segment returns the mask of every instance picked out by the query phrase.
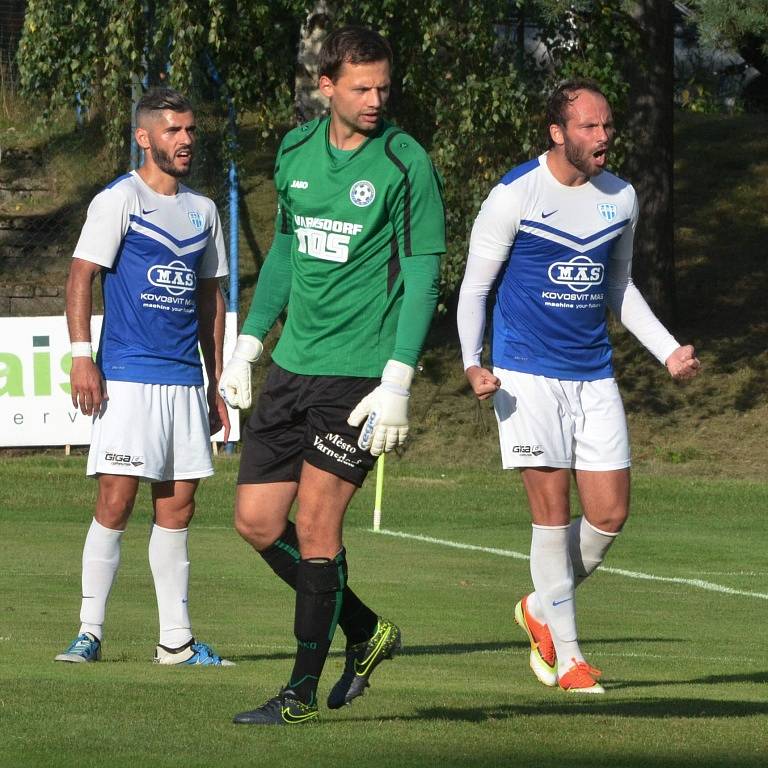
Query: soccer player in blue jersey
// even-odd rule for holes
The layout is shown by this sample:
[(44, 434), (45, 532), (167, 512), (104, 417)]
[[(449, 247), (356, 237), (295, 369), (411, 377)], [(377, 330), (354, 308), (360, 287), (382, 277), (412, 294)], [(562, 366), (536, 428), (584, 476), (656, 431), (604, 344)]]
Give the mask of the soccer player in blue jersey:
[[(213, 474), (209, 435), (223, 426), (226, 440), (230, 429), (226, 408), (216, 388), (222, 357), (224, 309), (218, 278), (227, 274), (227, 261), (218, 213), (213, 202), (179, 183), (190, 173), (197, 131), (191, 105), (180, 93), (165, 88), (148, 91), (138, 103), (136, 139), (145, 154), (141, 169), (119, 177), (93, 199), (75, 251), (67, 284), (67, 318), (72, 345), (71, 394), (74, 405), (94, 419), (87, 474), (98, 479), (96, 510), (83, 548), (81, 622), (78, 636), (56, 661), (94, 662), (100, 659), (106, 604), (119, 565), (121, 540), (133, 508), (140, 480), (151, 483), (154, 520), (149, 543), (149, 559), (157, 596), (160, 631), (154, 659), (159, 664), (221, 666), (232, 664), (193, 638), (188, 609), (188, 527), (195, 509), (195, 492), (200, 478)], [(97, 358), (94, 364), (91, 348), (92, 283), (100, 275), (105, 309)], [(206, 394), (197, 344), (202, 350), (209, 383)]]
[[(630, 451), (624, 411), (612, 370), (612, 351), (606, 328), (606, 305), (677, 380), (693, 378), (700, 368), (692, 345), (680, 346), (654, 315), (631, 280), (633, 239), (639, 211), (633, 186), (604, 169), (615, 130), (611, 108), (596, 82), (576, 79), (558, 87), (548, 102), (549, 151), (509, 172), (489, 194), (474, 223), (458, 309), (458, 325), (466, 376), (478, 399), (494, 398), (504, 468), (520, 468), (532, 515), (531, 572), (534, 591), (516, 604), (515, 618), (531, 642), (530, 665), (540, 682), (574, 692), (604, 693), (598, 679), (600, 672), (586, 662), (577, 640), (574, 589), (597, 568), (624, 525), (629, 511)], [(495, 285), (491, 365), (484, 368), (481, 360), (488, 294)], [(575, 479), (584, 515), (572, 521), (569, 502), (571, 474)]]

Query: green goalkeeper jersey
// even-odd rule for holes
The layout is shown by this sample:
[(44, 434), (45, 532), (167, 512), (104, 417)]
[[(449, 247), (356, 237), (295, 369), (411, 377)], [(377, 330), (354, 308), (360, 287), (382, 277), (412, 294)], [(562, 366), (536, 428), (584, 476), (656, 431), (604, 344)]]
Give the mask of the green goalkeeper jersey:
[[(405, 331), (398, 323), (403, 298), (405, 262), (408, 258), (445, 253), (445, 223), (440, 181), (426, 152), (411, 136), (385, 122), (355, 150), (341, 153), (329, 144), (329, 118), (320, 118), (291, 130), (280, 145), (275, 170), (278, 204), (276, 240), (290, 241), (290, 285), (287, 320), (273, 355), (275, 362), (288, 371), (308, 375), (378, 376), (394, 351), (396, 331), (399, 339)], [(261, 336), (268, 329), (254, 327), (250, 314), (243, 330)], [(274, 245), (269, 258), (289, 258), (285, 247), (280, 255)], [(435, 303), (425, 298), (430, 315)], [(270, 327), (275, 318), (267, 318)]]

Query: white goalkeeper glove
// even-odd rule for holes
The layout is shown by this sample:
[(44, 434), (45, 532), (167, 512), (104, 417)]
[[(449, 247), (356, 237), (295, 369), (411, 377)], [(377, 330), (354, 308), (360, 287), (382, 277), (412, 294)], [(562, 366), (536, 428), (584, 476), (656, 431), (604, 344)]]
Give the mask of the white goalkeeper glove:
[(240, 334), (238, 337), (232, 357), (223, 370), (219, 380), (219, 391), (221, 395), (232, 408), (249, 408), (252, 402), (251, 385), (251, 364), (257, 361), (263, 350), (262, 342), (253, 336)]
[(414, 371), (412, 367), (395, 360), (388, 360), (381, 378), (381, 383), (354, 408), (347, 420), (350, 425), (359, 426), (367, 416), (358, 441), (358, 446), (376, 456), (403, 444), (408, 433), (408, 403)]

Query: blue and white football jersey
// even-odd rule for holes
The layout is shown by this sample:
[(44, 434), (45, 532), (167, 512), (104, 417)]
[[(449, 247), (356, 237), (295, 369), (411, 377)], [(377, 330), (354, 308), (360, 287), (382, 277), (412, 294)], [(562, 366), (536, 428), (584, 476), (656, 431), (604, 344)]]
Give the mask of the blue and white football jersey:
[(593, 380), (612, 376), (611, 349), (606, 326), (606, 293), (612, 277), (625, 281), (630, 273), (634, 232), (638, 215), (636, 195), (631, 185), (605, 170), (578, 187), (562, 185), (547, 168), (546, 153), (508, 172), (486, 199), (474, 223), (469, 250), (472, 255), (506, 263), (499, 276), (493, 316), (492, 365), (507, 369), (569, 380)]
[(176, 195), (161, 195), (150, 188), (135, 171), (116, 179), (93, 199), (73, 257), (101, 265), (104, 302), (104, 318), (97, 360), (105, 379), (155, 384), (202, 385), (203, 379), (198, 347), (197, 280), (227, 275), (227, 263), (219, 216), (213, 201), (181, 185)]

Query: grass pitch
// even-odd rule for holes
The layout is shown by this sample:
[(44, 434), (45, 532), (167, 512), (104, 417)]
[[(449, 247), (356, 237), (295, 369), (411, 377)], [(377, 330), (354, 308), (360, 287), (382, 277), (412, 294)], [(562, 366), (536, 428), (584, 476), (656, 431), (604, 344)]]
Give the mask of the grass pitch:
[[(272, 696), (289, 674), (293, 650), (291, 594), (235, 534), (230, 522), (236, 460), (220, 458), (216, 478), (203, 482), (191, 539), (191, 607), (196, 635), (239, 664), (231, 669), (167, 669), (151, 664), (157, 621), (153, 589), (147, 561), (148, 495), (144, 492), (124, 540), (122, 566), (109, 604), (103, 663), (91, 665), (54, 664), (53, 658), (74, 636), (78, 625), (80, 556), (96, 486), (83, 478), (83, 457), (5, 457), (0, 468), (0, 766), (226, 766), (302, 764), (345, 766), (679, 766), (763, 766), (768, 752), (768, 656), (765, 643), (768, 573), (765, 551), (765, 483), (635, 476), (633, 517), (605, 565), (578, 593), (581, 638), (590, 661), (605, 671), (604, 697), (578, 697), (542, 687), (527, 668), (527, 642), (512, 620), (513, 603), (529, 588), (527, 553), (529, 528), (523, 491), (514, 472), (431, 469), (392, 459), (387, 462), (383, 527), (402, 534), (503, 551), (494, 553), (370, 531), (374, 484), (370, 481), (354, 500), (346, 523), (352, 585), (372, 606), (404, 628), (404, 654), (378, 668), (368, 694), (340, 712), (321, 711), (322, 723), (301, 728), (262, 728), (231, 725), (231, 716)], [(322, 698), (342, 668), (341, 640), (338, 636), (321, 684)]]

